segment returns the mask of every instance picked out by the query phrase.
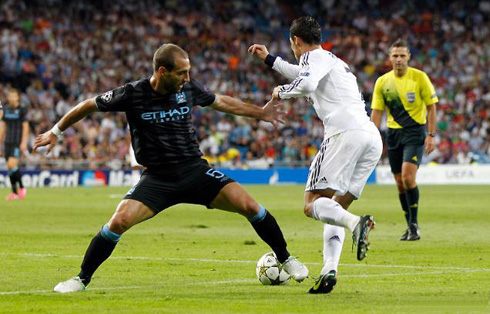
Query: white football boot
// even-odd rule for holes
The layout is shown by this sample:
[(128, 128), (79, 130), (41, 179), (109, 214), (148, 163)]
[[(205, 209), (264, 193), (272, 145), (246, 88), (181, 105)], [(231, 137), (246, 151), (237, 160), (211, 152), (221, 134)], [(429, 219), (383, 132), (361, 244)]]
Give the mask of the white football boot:
[(296, 257), (290, 256), (283, 264), (283, 268), (294, 280), (298, 282), (302, 282), (305, 278), (307, 278), (309, 273), (307, 268), (305, 265), (298, 261)]
[(82, 283), (81, 279), (77, 276), (66, 281), (58, 283), (54, 288), (53, 290), (56, 292), (61, 293), (68, 293), (75, 292), (84, 291), (86, 290), (86, 286)]

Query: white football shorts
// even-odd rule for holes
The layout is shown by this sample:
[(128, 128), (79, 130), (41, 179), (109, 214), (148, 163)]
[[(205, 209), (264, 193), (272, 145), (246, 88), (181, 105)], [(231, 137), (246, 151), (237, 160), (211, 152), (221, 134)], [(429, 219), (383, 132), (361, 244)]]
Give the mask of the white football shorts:
[(348, 191), (358, 199), (370, 175), (375, 168), (381, 156), (383, 146), (381, 137), (378, 130), (373, 125), (366, 130), (350, 130), (342, 132), (324, 140), (319, 151), (315, 157), (310, 167), (305, 191), (311, 191), (329, 189), (335, 190), (337, 195), (345, 195)]

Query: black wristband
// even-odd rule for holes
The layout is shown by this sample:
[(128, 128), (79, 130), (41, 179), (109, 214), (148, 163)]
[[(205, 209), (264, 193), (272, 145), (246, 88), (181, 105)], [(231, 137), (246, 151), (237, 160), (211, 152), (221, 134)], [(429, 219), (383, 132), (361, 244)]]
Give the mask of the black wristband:
[(268, 54), (264, 60), (264, 63), (268, 65), (268, 66), (272, 68), (277, 57), (278, 56), (274, 56), (270, 54)]

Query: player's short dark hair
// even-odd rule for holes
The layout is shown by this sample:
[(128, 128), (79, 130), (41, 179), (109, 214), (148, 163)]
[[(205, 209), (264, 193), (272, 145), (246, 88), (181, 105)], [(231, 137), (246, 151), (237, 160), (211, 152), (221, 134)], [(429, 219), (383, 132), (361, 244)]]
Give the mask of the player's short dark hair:
[(391, 53), (392, 49), (395, 48), (403, 48), (403, 47), (409, 50), (408, 44), (403, 40), (399, 38), (390, 46), (389, 52)]
[(313, 17), (309, 16), (304, 16), (294, 20), (290, 28), (290, 36), (292, 40), (294, 37), (298, 37), (302, 39), (306, 44), (313, 45), (319, 45), (322, 39), (321, 28), (319, 24)]
[(157, 72), (160, 66), (162, 66), (169, 71), (172, 71), (175, 67), (175, 62), (176, 56), (180, 56), (185, 58), (189, 58), (187, 52), (177, 45), (173, 44), (162, 44), (155, 52), (153, 58), (153, 63), (154, 71)]

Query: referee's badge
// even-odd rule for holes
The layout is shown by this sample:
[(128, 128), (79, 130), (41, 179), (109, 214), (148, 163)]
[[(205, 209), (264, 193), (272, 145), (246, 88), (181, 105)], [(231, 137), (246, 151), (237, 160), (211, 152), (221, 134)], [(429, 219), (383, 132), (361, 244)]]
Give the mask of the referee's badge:
[(415, 92), (407, 92), (407, 98), (408, 102), (413, 103), (415, 100)]
[(176, 93), (176, 98), (177, 104), (185, 103), (186, 101), (186, 97), (184, 92), (179, 92), (181, 93)]

